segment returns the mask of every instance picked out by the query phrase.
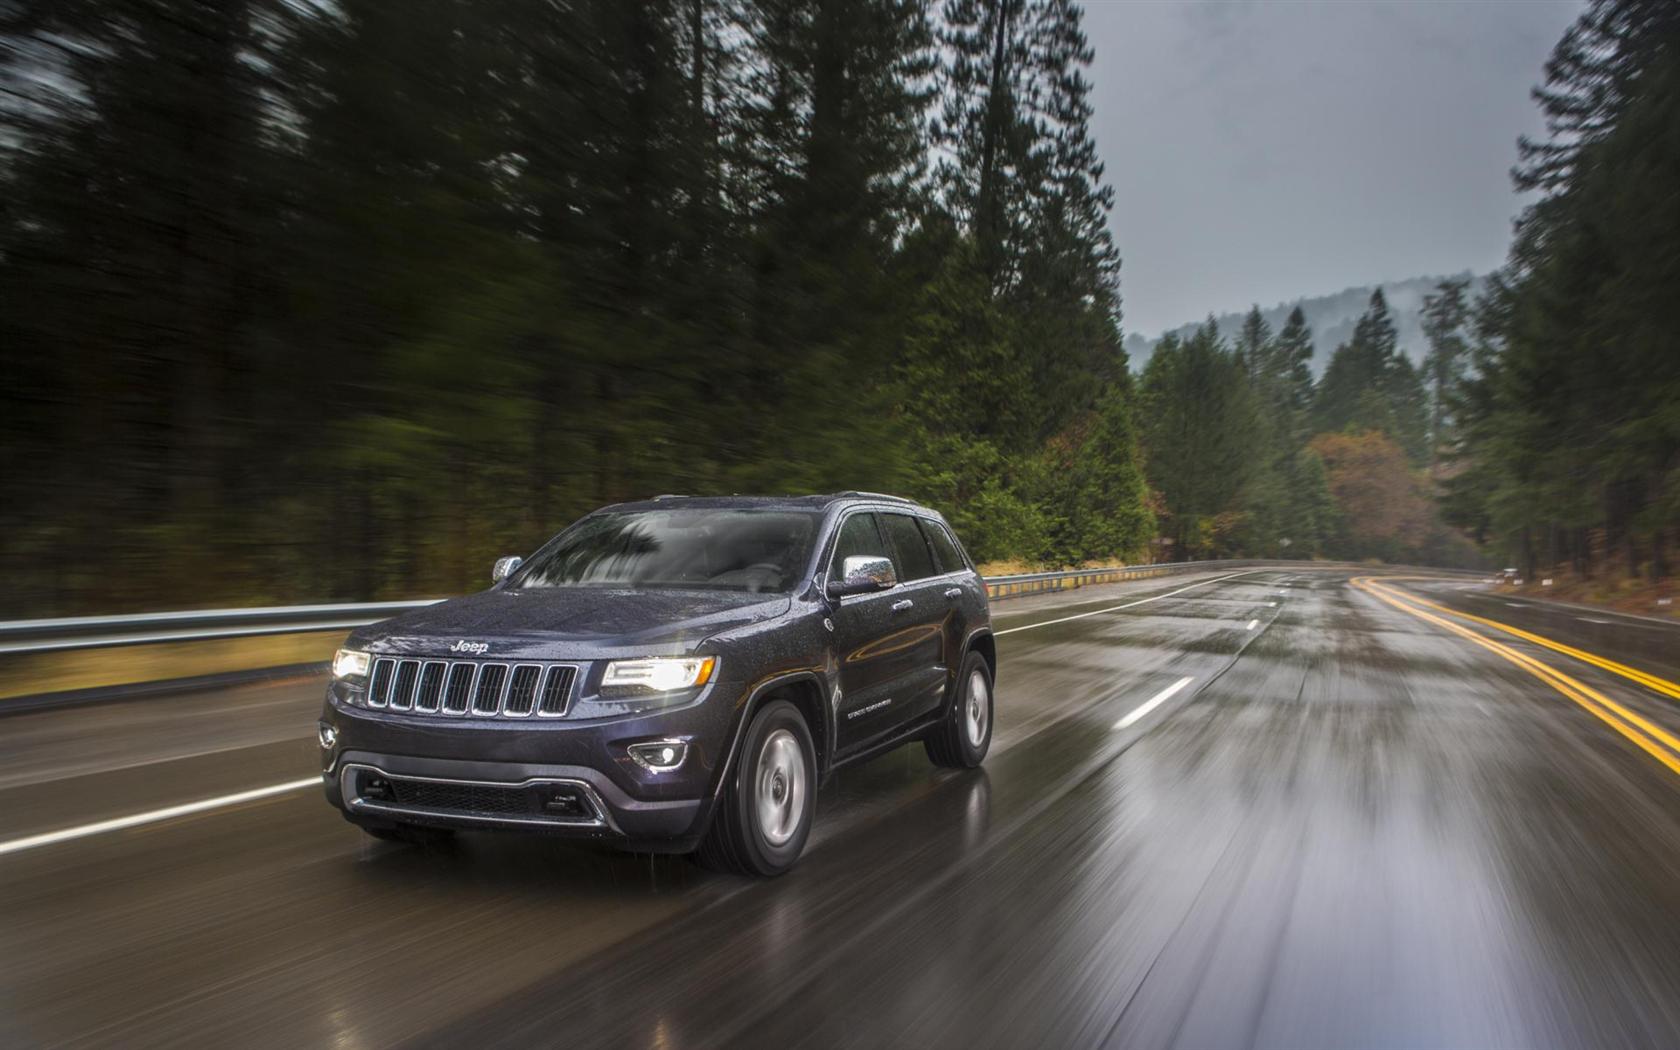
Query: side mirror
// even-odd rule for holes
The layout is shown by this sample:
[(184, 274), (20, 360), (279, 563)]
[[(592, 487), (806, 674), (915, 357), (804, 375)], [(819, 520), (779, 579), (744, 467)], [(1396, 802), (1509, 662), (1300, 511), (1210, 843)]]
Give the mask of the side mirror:
[(505, 556), (496, 560), (493, 567), (492, 576), (493, 583), (501, 582), (514, 572), (522, 564), (523, 560), (520, 556)]
[(827, 589), (828, 595), (833, 598), (869, 593), (890, 589), (897, 584), (896, 574), (891, 561), (885, 557), (863, 555), (844, 558), (840, 580), (830, 580)]

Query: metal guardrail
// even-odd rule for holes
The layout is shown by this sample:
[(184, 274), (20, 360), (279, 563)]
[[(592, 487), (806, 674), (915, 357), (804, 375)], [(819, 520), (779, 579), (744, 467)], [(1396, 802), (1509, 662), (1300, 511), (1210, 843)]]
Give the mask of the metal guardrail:
[(405, 611), (434, 604), (445, 599), (206, 610), (115, 616), (79, 617), (0, 622), (0, 655), (118, 647), (165, 642), (202, 641), (241, 637), (347, 629), (376, 622)]
[(1236, 568), (1265, 563), (1248, 560), (1219, 560), (1211, 561), (1179, 562), (987, 577), (983, 580), (992, 599), (1013, 597), (1050, 591), (1067, 590), (1089, 585), (1117, 582), (1207, 569)]
[[(206, 610), (114, 616), (77, 617), (0, 622), (0, 656), (75, 650), (110, 648), (168, 642), (206, 641), (242, 637), (352, 629), (445, 599)], [(1259, 563), (1248, 561), (1207, 561), (1168, 563), (984, 577), (989, 596), (998, 599), (1212, 568), (1236, 568)]]

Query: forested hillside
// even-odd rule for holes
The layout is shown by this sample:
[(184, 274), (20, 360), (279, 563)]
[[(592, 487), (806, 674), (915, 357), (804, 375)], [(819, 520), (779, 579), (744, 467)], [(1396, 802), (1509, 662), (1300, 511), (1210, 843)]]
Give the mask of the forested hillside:
[(1680, 294), (1680, 47), (1675, 4), (1602, 0), (1559, 46), (1540, 96), (1554, 135), (1525, 147), (1520, 183), (1542, 195), (1524, 219), (1507, 267), (1480, 286), (1440, 279), (1399, 306), (1372, 289), (1354, 316), (1316, 326), (1306, 305), (1170, 333), (1135, 371), (1121, 343), (1120, 250), (1108, 230), (1113, 198), (1091, 131), (1090, 47), (1068, 0), (411, 0), (107, 0), (0, 6), (0, 558), (7, 615), (443, 594), (481, 586), (493, 555), (524, 550), (597, 505), (666, 492), (889, 490), (944, 510), (978, 558), (1041, 565), (1243, 555), (1477, 563), (1469, 534), (1497, 556), (1665, 573), (1680, 507)]
[(1275, 332), (1256, 307), (1228, 337), (1211, 319), (1184, 340), (1169, 332), (1152, 356), (1140, 379), (1144, 440), (1163, 533), (1161, 545), (1177, 557), (1243, 556), (1368, 558), (1457, 566), (1477, 565), (1480, 556), (1464, 537), (1443, 523), (1434, 502), (1432, 474), (1452, 433), (1442, 405), (1451, 392), (1448, 366), (1466, 323), (1464, 282), (1445, 281), (1427, 299), (1426, 316), (1435, 339), (1422, 370), (1397, 347), (1395, 321), (1381, 289), (1372, 293), (1348, 340), (1335, 347), (1322, 380), (1314, 382), (1315, 337), (1301, 309), (1294, 309)]
[(479, 587), (494, 553), (527, 549), (587, 509), (652, 493), (877, 489), (922, 495), (947, 511), (979, 556), (1061, 560), (1136, 557), (1151, 536), (1119, 330), (1118, 255), (1106, 227), (1111, 199), (1089, 130), (1088, 50), (1077, 5), (1053, 0), (799, 0), (587, 0), (539, 5), (507, 0), (247, 0), (211, 5), (181, 0), (72, 1), (5, 9), (0, 246), (3, 466), (0, 512), (8, 609), (40, 613), (176, 603), (403, 596)]
[(1558, 43), (1536, 95), (1550, 131), (1544, 140), (1522, 143), (1517, 185), (1540, 195), (1523, 216), (1507, 262), (1479, 302), (1464, 375), (1452, 408), (1459, 434), (1445, 496), (1449, 515), (1533, 576), (1541, 565), (1585, 576), (1662, 578), (1671, 574), (1680, 516), (1680, 229), (1680, 4), (1659, 0), (1599, 0)]
[[(1353, 286), (1331, 294), (1309, 296), (1261, 308), (1262, 319), (1274, 330), (1282, 328), (1291, 312), (1299, 307), (1316, 336), (1317, 353), (1310, 365), (1315, 375), (1322, 374), (1333, 348), (1350, 339), (1373, 291), (1382, 290), (1395, 322), (1398, 347), (1420, 365), (1430, 346), (1421, 319), (1425, 298), (1435, 292), (1442, 281), (1467, 281), (1470, 296), (1478, 295), (1485, 281), (1466, 272), (1453, 275), (1416, 277), (1373, 285)], [(1130, 332), (1123, 343), (1134, 370), (1142, 370), (1161, 337)], [(1245, 313), (1222, 313), (1211, 318), (1222, 331), (1233, 331), (1244, 321)], [(1190, 322), (1170, 330), (1181, 341), (1192, 336), (1201, 323)]]

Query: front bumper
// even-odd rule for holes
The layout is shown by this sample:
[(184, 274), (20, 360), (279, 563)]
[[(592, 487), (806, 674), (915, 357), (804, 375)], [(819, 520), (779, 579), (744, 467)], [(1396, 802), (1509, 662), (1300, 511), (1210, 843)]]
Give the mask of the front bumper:
[[(323, 710), (323, 784), (328, 800), (356, 822), (375, 826), (400, 822), (446, 827), (532, 831), (604, 841), (635, 849), (686, 852), (702, 838), (738, 729), (739, 705), (728, 702), (739, 687), (710, 688), (696, 703), (632, 716), (601, 720), (472, 718), (367, 710), (331, 690)], [(686, 744), (686, 758), (675, 770), (653, 772), (630, 757), (629, 746), (654, 740), (676, 740)], [(555, 804), (555, 793), (576, 797), (578, 809)], [(406, 783), (368, 784), (374, 778)]]
[(626, 848), (681, 852), (694, 848), (704, 831), (708, 798), (654, 800), (634, 799), (600, 771), (582, 766), (427, 758), (350, 749), (341, 751), (333, 769), (322, 773), (326, 797), (352, 821), (376, 826), (402, 823), (466, 829), (538, 832), (606, 842)]

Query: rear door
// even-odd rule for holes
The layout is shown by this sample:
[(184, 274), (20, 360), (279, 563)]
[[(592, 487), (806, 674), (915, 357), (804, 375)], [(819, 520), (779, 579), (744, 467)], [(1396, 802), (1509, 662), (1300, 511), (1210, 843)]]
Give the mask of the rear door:
[(915, 515), (884, 511), (879, 518), (890, 547), (900, 582), (890, 608), (893, 619), (892, 645), (905, 655), (905, 667), (894, 696), (895, 727), (935, 710), (942, 699), (946, 675), (946, 630), (952, 606), (945, 593), (951, 582), (943, 577), (933, 551)]
[(972, 631), (989, 621), (988, 599), (984, 583), (946, 526), (932, 519), (918, 518), (918, 522), (935, 554), (943, 585), (940, 593), (948, 612), (945, 631), (947, 662), (953, 666), (958, 662), (955, 654), (961, 653)]

